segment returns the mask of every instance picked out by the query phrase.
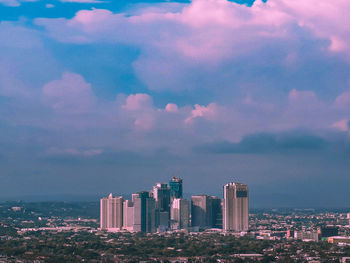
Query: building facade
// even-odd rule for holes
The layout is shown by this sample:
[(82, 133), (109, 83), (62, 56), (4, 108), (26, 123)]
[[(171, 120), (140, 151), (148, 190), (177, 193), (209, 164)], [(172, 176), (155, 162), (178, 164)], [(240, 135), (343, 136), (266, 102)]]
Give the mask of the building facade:
[(100, 228), (105, 230), (122, 229), (123, 225), (123, 198), (121, 197), (114, 197), (111, 193), (109, 196), (100, 200)]
[(229, 231), (238, 232), (247, 231), (249, 226), (249, 193), (248, 186), (244, 184), (238, 183), (229, 183), (223, 186), (223, 231)]
[(199, 229), (210, 228), (216, 227), (216, 223), (218, 222), (218, 215), (221, 211), (221, 199), (217, 197), (213, 196), (203, 195), (195, 195), (197, 196), (192, 196), (191, 201), (191, 225), (194, 227), (199, 227)]
[(155, 202), (154, 198), (149, 195), (149, 192), (145, 191), (132, 195), (132, 199), (134, 210), (133, 231), (138, 232), (155, 232), (156, 228), (155, 216), (156, 208)]
[(123, 203), (123, 229), (130, 231), (133, 231), (134, 217), (134, 209), (133, 202), (129, 200), (125, 200)]
[(172, 229), (188, 229), (189, 225), (190, 208), (190, 204), (188, 200), (181, 198), (174, 198), (172, 202), (171, 211), (171, 215)]

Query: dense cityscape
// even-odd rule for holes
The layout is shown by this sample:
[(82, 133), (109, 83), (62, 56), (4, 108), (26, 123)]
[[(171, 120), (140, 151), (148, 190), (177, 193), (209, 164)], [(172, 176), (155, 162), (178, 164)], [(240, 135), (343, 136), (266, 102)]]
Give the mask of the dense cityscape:
[(125, 263), (192, 263), (196, 262), (211, 263), (350, 263), (350, 18), (350, 0), (0, 0), (0, 263)]
[(158, 182), (151, 191), (143, 191), (133, 194), (131, 200), (111, 195), (103, 198), (99, 202), (45, 202), (41, 203), (13, 202), (4, 202), (0, 204), (0, 262), (168, 262), (342, 262), (350, 262), (350, 209), (296, 209), (289, 208), (265, 209), (249, 208), (249, 195), (248, 186), (240, 183), (228, 183), (223, 188), (223, 198), (205, 195), (193, 195), (190, 202), (182, 196), (182, 179), (173, 177), (168, 184)]
[(183, 198), (183, 182), (181, 178), (173, 177), (169, 182), (169, 186), (165, 183), (157, 183), (151, 191), (143, 191), (132, 194), (132, 201), (128, 200), (124, 201), (122, 196), (115, 197), (111, 194), (107, 197), (101, 199), (100, 210), (100, 225), (101, 229), (112, 231), (126, 230), (136, 232), (164, 232), (170, 230), (187, 230), (196, 232), (207, 229), (222, 229), (226, 232), (242, 232), (248, 230), (249, 198), (248, 186), (240, 183), (230, 183), (225, 185), (223, 189), (224, 200), (216, 196), (200, 195), (193, 195), (190, 202)]

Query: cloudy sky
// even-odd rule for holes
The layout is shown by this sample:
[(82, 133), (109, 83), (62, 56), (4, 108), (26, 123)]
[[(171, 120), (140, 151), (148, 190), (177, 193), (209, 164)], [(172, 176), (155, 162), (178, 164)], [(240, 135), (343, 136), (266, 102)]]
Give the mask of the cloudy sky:
[(0, 198), (7, 199), (32, 196), (124, 194), (150, 188), (156, 181), (166, 182), (174, 173), (184, 178), (184, 192), (196, 194), (203, 193), (221, 195), (222, 185), (233, 180), (249, 184), (252, 206), (350, 206), (349, 189), (350, 179), (350, 27), (347, 22), (350, 11), (349, 0), (256, 0), (204, 0), (182, 1), (128, 0), (0, 0)]

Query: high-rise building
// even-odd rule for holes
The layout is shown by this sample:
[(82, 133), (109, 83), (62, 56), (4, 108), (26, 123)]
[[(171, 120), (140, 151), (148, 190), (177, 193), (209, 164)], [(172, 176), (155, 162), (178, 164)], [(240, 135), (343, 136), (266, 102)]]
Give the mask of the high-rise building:
[(197, 196), (192, 196), (191, 201), (191, 225), (194, 227), (199, 227), (200, 229), (218, 227), (221, 223), (218, 217), (221, 212), (221, 199), (217, 197), (213, 196), (203, 195), (195, 195)]
[(150, 197), (149, 192), (143, 191), (132, 195), (134, 210), (133, 231), (140, 232), (155, 232), (155, 201), (153, 197)]
[(121, 197), (114, 197), (111, 193), (109, 196), (100, 200), (100, 228), (103, 229), (109, 230), (116, 229), (121, 229), (123, 225), (123, 198)]
[(170, 211), (170, 189), (166, 183), (157, 183), (153, 188), (153, 198), (155, 199), (157, 208), (161, 211)]
[(239, 232), (248, 230), (249, 216), (249, 195), (248, 186), (244, 184), (238, 183), (229, 183), (223, 186), (223, 231), (230, 231)]
[(211, 226), (214, 228), (222, 228), (222, 199), (215, 196), (211, 196), (210, 198), (212, 203), (211, 208), (212, 206), (212, 213)]
[(189, 223), (190, 205), (188, 200), (181, 198), (175, 198), (172, 203), (171, 210), (171, 216), (172, 228), (175, 229), (186, 229), (189, 227)]
[(153, 188), (152, 193), (154, 200), (155, 198), (156, 206), (156, 216), (155, 214), (156, 220), (156, 226), (160, 232), (165, 231), (169, 228), (170, 216), (170, 189), (166, 183), (157, 183)]
[(197, 195), (191, 197), (191, 226), (193, 227), (206, 228), (208, 225), (208, 212), (212, 210), (209, 207), (209, 196), (205, 195)]
[(169, 182), (170, 191), (171, 195), (171, 199), (178, 198), (182, 198), (183, 196), (183, 184), (182, 179), (174, 176), (174, 178), (173, 176)]
[(125, 200), (123, 204), (123, 229), (130, 231), (133, 231), (134, 217), (134, 209), (133, 202), (129, 200)]

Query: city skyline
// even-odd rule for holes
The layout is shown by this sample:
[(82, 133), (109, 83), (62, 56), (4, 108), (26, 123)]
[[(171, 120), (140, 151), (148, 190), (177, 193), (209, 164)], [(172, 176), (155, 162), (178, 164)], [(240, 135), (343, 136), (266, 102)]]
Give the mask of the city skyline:
[(156, 183), (149, 192), (144, 190), (131, 194), (131, 200), (125, 199), (121, 196), (115, 196), (111, 193), (106, 197), (100, 198), (100, 229), (115, 232), (123, 231), (157, 233), (182, 230), (198, 232), (210, 229), (217, 231), (219, 229), (225, 233), (233, 232), (238, 233), (249, 231), (249, 193), (248, 186), (244, 184), (236, 182), (231, 182), (223, 186), (223, 191), (222, 198), (205, 194), (197, 195), (192, 195), (189, 200), (183, 197), (182, 192), (183, 186), (183, 182), (182, 178), (173, 176), (169, 181), (169, 185), (166, 183)]
[(173, 175), (178, 175), (187, 182), (183, 193), (217, 195), (222, 190), (211, 185), (223, 185), (232, 180), (244, 182), (250, 187), (252, 205), (259, 207), (343, 207), (350, 206), (348, 193), (350, 161), (350, 31), (347, 25), (350, 3), (346, 0), (154, 0), (114, 1), (90, 0), (0, 0), (0, 200), (71, 200), (115, 192), (126, 193), (145, 188), (150, 182), (166, 180)]

